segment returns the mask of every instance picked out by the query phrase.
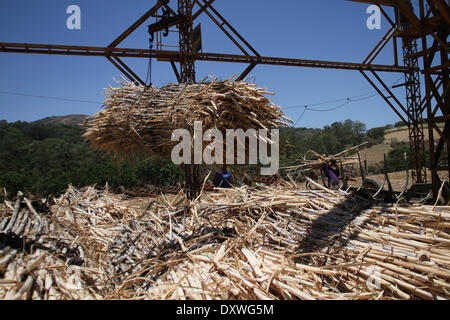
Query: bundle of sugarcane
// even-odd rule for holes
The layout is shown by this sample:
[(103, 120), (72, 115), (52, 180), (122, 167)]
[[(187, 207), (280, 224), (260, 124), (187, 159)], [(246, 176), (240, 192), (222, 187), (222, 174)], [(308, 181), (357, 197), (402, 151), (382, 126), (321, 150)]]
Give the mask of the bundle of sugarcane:
[[(345, 156), (346, 154), (353, 153), (362, 147), (368, 144), (366, 141), (365, 143), (352, 147), (333, 155), (329, 155), (321, 154), (313, 150), (309, 150), (302, 159), (297, 160), (301, 163), (298, 165), (285, 167), (281, 168), (288, 171), (296, 171), (305, 172), (313, 170), (319, 170), (323, 168), (324, 164), (332, 160), (336, 160), (338, 165), (344, 166), (353, 164), (358, 163), (358, 156)], [(306, 159), (309, 153), (313, 155), (314, 159)]]
[(170, 84), (161, 88), (137, 86), (128, 82), (121, 83), (121, 88), (109, 88), (106, 93), (105, 108), (89, 119), (87, 123), (87, 130), (84, 137), (89, 140), (93, 148), (107, 151), (115, 155), (126, 155), (137, 152), (149, 154), (167, 156), (178, 142), (171, 141), (172, 132), (177, 129), (186, 129), (193, 133), (194, 122), (201, 121), (203, 132), (209, 129), (217, 129), (224, 133), (228, 129), (241, 129), (245, 131), (249, 129), (270, 129), (285, 125), (291, 121), (283, 115), (280, 108), (263, 95), (271, 93), (246, 82), (236, 82), (231, 80), (219, 81), (212, 79), (211, 81), (194, 84)]

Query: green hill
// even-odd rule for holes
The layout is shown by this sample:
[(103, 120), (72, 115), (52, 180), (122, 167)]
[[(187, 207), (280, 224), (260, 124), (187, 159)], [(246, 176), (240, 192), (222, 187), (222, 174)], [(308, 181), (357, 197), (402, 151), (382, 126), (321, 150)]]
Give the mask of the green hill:
[(54, 116), (45, 118), (34, 122), (34, 123), (38, 124), (47, 125), (62, 124), (67, 125), (80, 125), (84, 123), (88, 117), (87, 115), (79, 114), (72, 114), (74, 115), (60, 116)]

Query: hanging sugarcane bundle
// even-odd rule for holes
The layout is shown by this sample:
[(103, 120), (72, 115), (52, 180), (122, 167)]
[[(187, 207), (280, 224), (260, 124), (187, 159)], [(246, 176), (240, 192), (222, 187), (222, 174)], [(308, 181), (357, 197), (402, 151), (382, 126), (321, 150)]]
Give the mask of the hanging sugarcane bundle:
[(128, 82), (123, 82), (119, 88), (109, 88), (106, 93), (105, 108), (90, 118), (87, 123), (87, 130), (84, 136), (90, 143), (93, 148), (106, 151), (117, 156), (129, 155), (137, 152), (153, 155), (168, 156), (177, 142), (171, 140), (173, 131), (177, 129), (186, 129), (192, 132), (196, 121), (201, 121), (203, 132), (209, 129), (217, 129), (224, 133), (228, 129), (256, 130), (277, 128), (288, 124), (290, 120), (283, 115), (281, 108), (273, 104), (265, 95), (273, 94), (246, 82), (236, 82), (231, 80), (219, 81), (211, 78), (211, 81), (194, 84), (170, 84), (161, 88), (137, 86)]

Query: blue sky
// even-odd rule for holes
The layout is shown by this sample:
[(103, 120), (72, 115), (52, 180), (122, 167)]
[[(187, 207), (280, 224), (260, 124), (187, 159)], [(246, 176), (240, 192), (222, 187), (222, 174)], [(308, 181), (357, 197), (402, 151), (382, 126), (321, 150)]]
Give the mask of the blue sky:
[[(214, 6), (249, 42), (261, 55), (267, 56), (352, 62), (362, 62), (390, 27), (383, 17), (381, 30), (369, 30), (366, 26), (368, 5), (341, 0), (226, 0), (217, 0)], [(11, 122), (19, 120), (32, 121), (53, 115), (82, 114), (92, 114), (100, 110), (104, 95), (104, 88), (115, 85), (113, 78), (119, 79), (120, 73), (106, 58), (92, 57), (53, 56), (0, 53), (0, 118)], [(11, 1), (1, 0), (0, 5), (0, 41), (7, 42), (106, 46), (153, 5), (157, 0), (131, 0), (127, 1), (111, 0), (19, 0)], [(314, 105), (322, 102), (373, 93), (373, 89), (358, 71), (301, 68), (270, 66), (257, 66), (249, 76), (258, 85), (276, 93), (272, 98), (274, 102), (284, 108), (285, 114), (294, 120), (298, 119), (306, 105)], [(297, 126), (320, 128), (331, 123), (348, 119), (359, 120), (370, 128), (400, 121), (380, 96), (369, 99), (351, 103), (333, 112), (306, 112)], [(197, 20), (202, 23), (204, 52), (241, 53), (204, 14)], [(246, 65), (209, 62), (197, 62), (197, 81), (209, 75), (224, 79), (242, 71)], [(176, 81), (169, 63), (153, 61), (152, 81), (155, 85), (160, 86)], [(147, 22), (122, 43), (120, 47), (143, 48), (148, 47)], [(73, 4), (80, 6), (82, 19), (81, 30), (67, 30), (66, 25), (66, 8)], [(144, 79), (146, 78), (148, 59), (126, 59), (127, 63)], [(392, 65), (394, 60), (390, 43), (373, 63)], [(1, 92), (15, 92), (34, 95), (89, 101), (94, 103), (70, 102), (7, 94)], [(402, 74), (382, 73), (382, 77), (388, 85), (397, 82), (403, 83)], [(315, 109), (332, 109), (343, 102), (317, 105)], [(404, 102), (404, 87), (394, 91)], [(172, 0), (172, 6), (176, 8), (176, 1)]]

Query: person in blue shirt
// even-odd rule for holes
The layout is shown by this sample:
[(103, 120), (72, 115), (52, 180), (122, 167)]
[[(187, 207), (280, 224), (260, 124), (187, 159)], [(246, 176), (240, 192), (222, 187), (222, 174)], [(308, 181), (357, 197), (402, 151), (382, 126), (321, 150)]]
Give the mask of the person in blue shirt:
[(215, 187), (222, 188), (232, 188), (232, 174), (228, 171), (226, 166), (224, 165), (220, 171), (216, 172), (213, 182)]
[(337, 165), (336, 160), (333, 159), (329, 161), (324, 165), (324, 171), (325, 175), (328, 179), (330, 189), (331, 188), (338, 188), (339, 186), (339, 177), (340, 173), (338, 168)]

